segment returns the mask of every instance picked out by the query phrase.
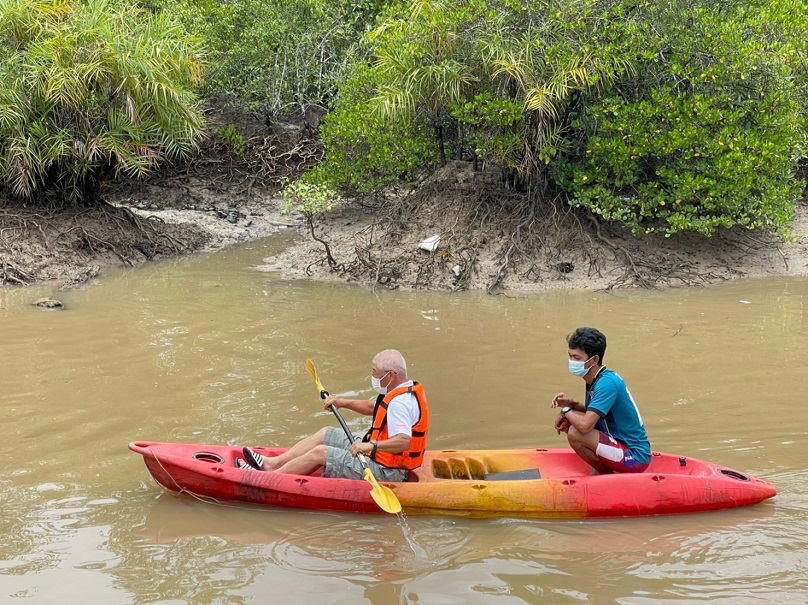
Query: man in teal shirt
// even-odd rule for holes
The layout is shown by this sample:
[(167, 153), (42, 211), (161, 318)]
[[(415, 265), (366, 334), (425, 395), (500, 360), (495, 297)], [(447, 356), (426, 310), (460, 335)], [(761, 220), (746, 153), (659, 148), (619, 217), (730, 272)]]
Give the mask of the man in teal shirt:
[(602, 365), (607, 342), (605, 336), (594, 328), (582, 327), (567, 337), (570, 372), (584, 379), (586, 386), (585, 403), (581, 403), (561, 392), (553, 398), (551, 407), (562, 407), (561, 411), (554, 424), (558, 433), (566, 433), (569, 444), (581, 458), (601, 474), (616, 472), (643, 472), (651, 461), (651, 449), (639, 410), (623, 380), (617, 373)]

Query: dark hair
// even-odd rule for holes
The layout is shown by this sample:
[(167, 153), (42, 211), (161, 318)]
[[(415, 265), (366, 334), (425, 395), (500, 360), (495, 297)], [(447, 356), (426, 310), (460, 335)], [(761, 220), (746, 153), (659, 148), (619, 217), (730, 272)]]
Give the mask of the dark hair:
[(583, 327), (577, 329), (567, 337), (568, 349), (579, 349), (584, 351), (590, 359), (594, 355), (599, 355), (599, 364), (602, 364), (607, 344), (605, 335), (596, 329), (588, 327)]

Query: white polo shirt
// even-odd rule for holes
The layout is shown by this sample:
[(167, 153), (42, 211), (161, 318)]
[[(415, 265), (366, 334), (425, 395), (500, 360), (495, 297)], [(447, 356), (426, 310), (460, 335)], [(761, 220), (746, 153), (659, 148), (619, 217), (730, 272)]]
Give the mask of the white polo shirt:
[[(412, 437), (412, 428), (418, 421), (420, 417), (420, 413), (417, 398), (413, 392), (407, 392), (396, 396), (389, 403), (387, 411), (388, 438), (400, 434), (405, 434)], [(411, 387), (415, 384), (410, 380), (398, 385), (396, 389)]]

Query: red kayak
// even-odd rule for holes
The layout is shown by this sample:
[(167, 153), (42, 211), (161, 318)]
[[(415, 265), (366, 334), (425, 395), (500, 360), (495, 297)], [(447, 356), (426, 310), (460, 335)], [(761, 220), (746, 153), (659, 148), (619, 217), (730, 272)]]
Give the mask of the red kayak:
[[(515, 516), (547, 518), (625, 517), (699, 512), (755, 504), (777, 495), (774, 485), (738, 471), (688, 457), (654, 452), (649, 468), (644, 473), (598, 475), (570, 449), (522, 449), (518, 450), (456, 450), (428, 451), (423, 466), (410, 473), (407, 482), (380, 484), (391, 489), (407, 514), (438, 514), (471, 517)], [(128, 447), (142, 456), (150, 473), (166, 489), (222, 500), (296, 508), (371, 513), (383, 512), (370, 496), (371, 485), (367, 481), (281, 474), (236, 467), (235, 459), (242, 456), (241, 447), (177, 443), (133, 442)], [(265, 456), (277, 456), (285, 448), (253, 448)]]

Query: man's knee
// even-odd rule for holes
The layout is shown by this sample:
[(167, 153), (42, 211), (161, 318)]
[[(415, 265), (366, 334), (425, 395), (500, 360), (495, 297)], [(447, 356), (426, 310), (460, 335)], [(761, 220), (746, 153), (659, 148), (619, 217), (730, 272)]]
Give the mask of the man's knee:
[(316, 446), (306, 454), (312, 461), (316, 462), (321, 465), (325, 464), (328, 452), (328, 446), (322, 445), (322, 444)]
[(596, 431), (591, 431), (587, 433), (583, 433), (571, 426), (567, 434), (569, 445), (575, 449), (584, 448), (589, 449), (594, 451), (596, 449), (598, 441), (598, 435)]
[(583, 434), (579, 430), (572, 426), (570, 426), (567, 432), (568, 443), (572, 446), (583, 444)]

